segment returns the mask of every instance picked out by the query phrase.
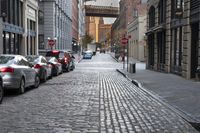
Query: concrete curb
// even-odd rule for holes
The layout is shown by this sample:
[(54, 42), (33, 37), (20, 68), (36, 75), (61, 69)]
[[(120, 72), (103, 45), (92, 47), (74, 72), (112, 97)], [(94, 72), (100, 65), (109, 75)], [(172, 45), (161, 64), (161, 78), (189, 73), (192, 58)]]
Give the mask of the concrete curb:
[(139, 88), (143, 91), (151, 96), (155, 99), (162, 103), (163, 105), (167, 107), (171, 110), (175, 112), (181, 117), (189, 123), (196, 129), (199, 131), (200, 131), (200, 122), (197, 120), (193, 118), (186, 113), (184, 111), (174, 107), (166, 102), (165, 103), (164, 99), (160, 100), (162, 99), (155, 95), (154, 93), (149, 91), (143, 87), (141, 83), (138, 81), (134, 79), (135, 80), (130, 79), (127, 75), (118, 69), (116, 69), (116, 71), (123, 75), (126, 78)]

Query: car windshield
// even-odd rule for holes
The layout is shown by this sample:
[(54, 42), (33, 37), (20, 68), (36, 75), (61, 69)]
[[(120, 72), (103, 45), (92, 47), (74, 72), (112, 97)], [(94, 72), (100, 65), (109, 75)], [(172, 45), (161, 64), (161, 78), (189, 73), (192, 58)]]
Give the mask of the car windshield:
[(11, 56), (0, 56), (0, 64), (8, 64), (12, 63), (15, 57)]

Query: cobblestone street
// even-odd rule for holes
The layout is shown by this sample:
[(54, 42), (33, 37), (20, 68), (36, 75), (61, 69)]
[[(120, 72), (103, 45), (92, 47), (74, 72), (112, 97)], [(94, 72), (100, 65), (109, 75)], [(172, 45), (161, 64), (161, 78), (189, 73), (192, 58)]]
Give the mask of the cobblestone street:
[(124, 133), (128, 132), (133, 133), (149, 133), (153, 132), (164, 133), (193, 133), (197, 132), (192, 126), (170, 109), (154, 98), (134, 85), (128, 80), (116, 72), (116, 68), (122, 68), (122, 64), (116, 62), (111, 58), (109, 54), (98, 54), (90, 60), (83, 60), (79, 63), (77, 65), (75, 70), (58, 76), (40, 85), (39, 89), (29, 89), (25, 94), (21, 95), (14, 94), (10, 95), (6, 95), (4, 100), (0, 107), (0, 133), (70, 133), (68, 132), (77, 133), (93, 133), (97, 132), (120, 133), (118, 132)]

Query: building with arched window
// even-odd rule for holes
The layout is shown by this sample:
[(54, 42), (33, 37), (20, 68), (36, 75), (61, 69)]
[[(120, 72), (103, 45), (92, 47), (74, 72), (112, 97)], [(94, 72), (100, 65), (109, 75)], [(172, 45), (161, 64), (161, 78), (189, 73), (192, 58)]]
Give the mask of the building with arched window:
[(198, 67), (200, 67), (200, 33), (199, 35), (200, 29), (200, 1), (194, 0), (148, 0), (147, 13), (148, 11), (147, 22), (147, 39), (148, 51), (147, 68), (153, 70), (176, 74), (184, 77), (188, 79), (192, 79), (196, 77)]

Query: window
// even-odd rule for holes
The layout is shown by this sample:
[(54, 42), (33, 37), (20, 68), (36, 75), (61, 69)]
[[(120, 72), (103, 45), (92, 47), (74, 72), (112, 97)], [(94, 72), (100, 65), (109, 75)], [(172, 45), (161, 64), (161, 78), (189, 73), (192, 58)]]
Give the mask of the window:
[(160, 0), (158, 7), (159, 12), (158, 13), (158, 23), (160, 24), (164, 22), (165, 22), (166, 12), (166, 5), (165, 0)]
[(138, 10), (136, 9), (135, 8), (133, 12), (134, 16), (134, 17), (138, 17)]
[(38, 17), (39, 21), (38, 19), (39, 23), (40, 24), (44, 24), (44, 13), (41, 11), (39, 11), (39, 16), (38, 14), (39, 19)]
[[(3, 19), (7, 19), (8, 12), (7, 8), (8, 4), (8, 1), (6, 0), (1, 0), (1, 8), (0, 6), (1, 10), (1, 14), (4, 18)], [(4, 21), (5, 21), (6, 20), (4, 20)]]
[(190, 3), (191, 9), (191, 10), (195, 11), (193, 10), (198, 10), (198, 9), (200, 6), (200, 1), (198, 0), (191, 0), (191, 5)]
[(182, 18), (184, 10), (184, 0), (173, 0), (171, 1), (172, 3), (172, 16), (171, 14), (172, 18), (180, 18), (181, 17)]
[(155, 8), (152, 6), (149, 10), (149, 28), (151, 28), (155, 26)]
[(39, 49), (44, 49), (44, 36), (45, 35), (41, 34), (39, 36)]

